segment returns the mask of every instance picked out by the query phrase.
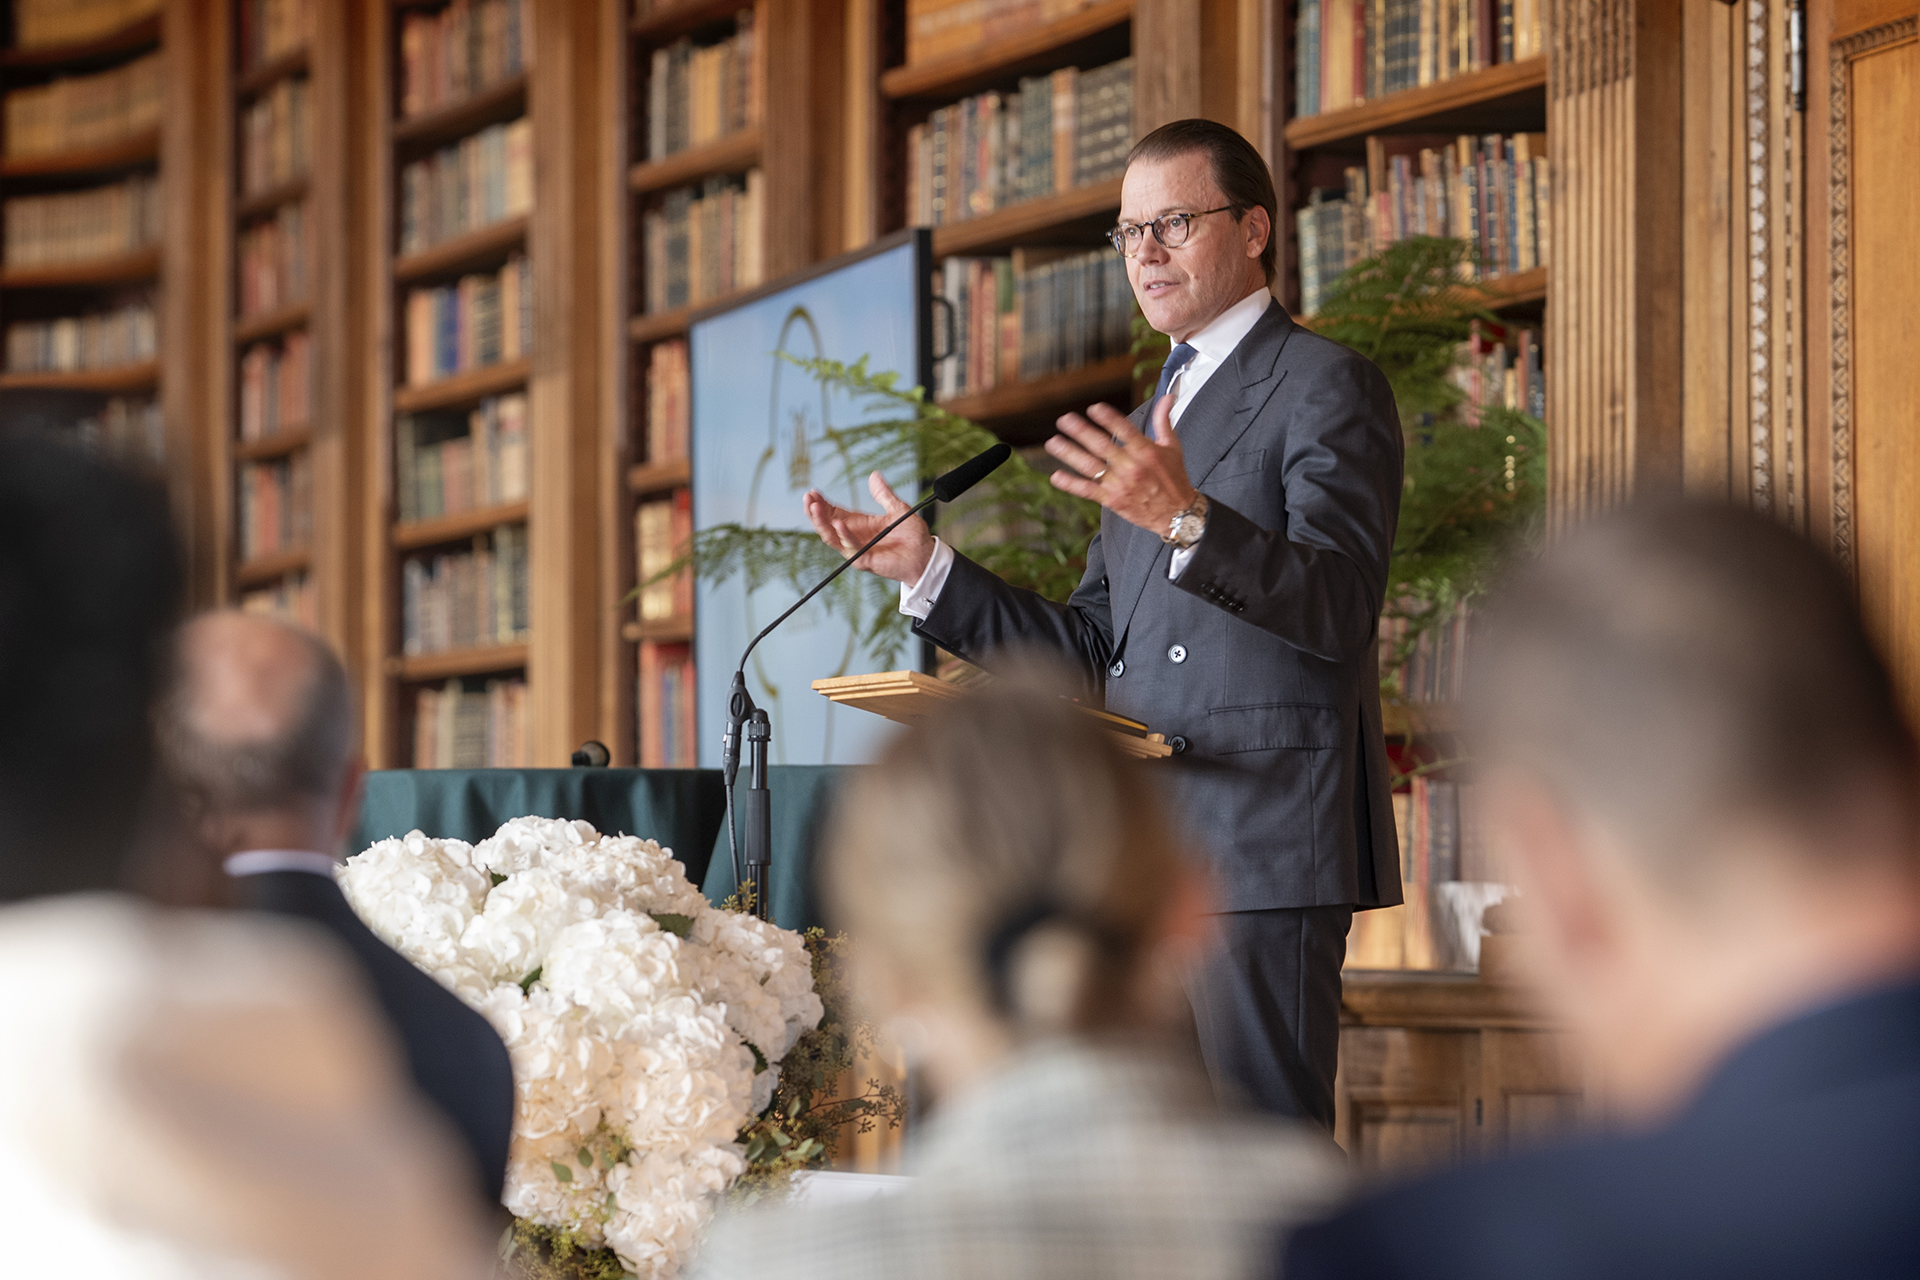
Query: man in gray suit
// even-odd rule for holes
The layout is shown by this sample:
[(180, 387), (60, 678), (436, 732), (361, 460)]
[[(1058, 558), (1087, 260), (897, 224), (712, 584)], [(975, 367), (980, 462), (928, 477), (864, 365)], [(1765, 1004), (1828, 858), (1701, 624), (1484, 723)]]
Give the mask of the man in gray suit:
[[(1063, 464), (1053, 483), (1105, 508), (1081, 584), (1065, 606), (1008, 585), (909, 521), (866, 557), (862, 567), (903, 584), (902, 605), (923, 637), (987, 666), (1001, 646), (1041, 645), (1065, 652), (1103, 683), (1106, 707), (1168, 734), (1174, 787), (1189, 829), (1210, 857), (1222, 912), (1220, 954), (1189, 986), (1203, 1051), (1216, 1083), (1269, 1109), (1333, 1125), (1341, 969), (1353, 911), (1402, 900), (1379, 706), (1376, 637), (1401, 489), (1402, 435), (1387, 379), (1361, 355), (1300, 328), (1271, 296), (1277, 203), (1268, 167), (1240, 135), (1208, 120), (1185, 120), (1159, 128), (1134, 147), (1123, 182), (1121, 222), (1112, 235), (1146, 319), (1175, 342), (1153, 398), (1128, 417), (1106, 404), (1062, 417), (1047, 450)], [(849, 554), (906, 506), (875, 474), (869, 485), (887, 515), (862, 515), (807, 494), (807, 514), (826, 542)]]

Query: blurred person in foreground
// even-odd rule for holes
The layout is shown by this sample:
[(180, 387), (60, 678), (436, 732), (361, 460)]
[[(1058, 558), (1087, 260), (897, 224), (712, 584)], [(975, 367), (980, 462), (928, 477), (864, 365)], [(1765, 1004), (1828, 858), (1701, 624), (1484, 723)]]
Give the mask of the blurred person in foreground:
[(1203, 883), (1183, 861), (1151, 781), (1083, 712), (1020, 681), (972, 693), (901, 737), (848, 785), (827, 844), (826, 885), (833, 912), (857, 943), (853, 980), (863, 1004), (890, 1027), (934, 1096), (934, 1111), (908, 1154), (913, 1181), (901, 1193), (850, 1206), (793, 1206), (721, 1219), (695, 1270), (709, 1280), (1049, 1277), (1053, 1280), (1227, 1280), (1258, 1268), (1273, 1228), (1325, 1209), (1345, 1187), (1336, 1152), (1319, 1131), (1276, 1117), (1223, 1113), (1198, 1062), (1170, 1048), (1185, 1010), (1180, 971), (1210, 937)]
[(226, 914), (165, 910), (120, 892), (131, 848), (157, 816), (151, 713), (181, 574), (161, 492), (48, 437), (0, 432), (0, 971), (8, 974), (9, 1005), (0, 1053), (0, 1263), (7, 1276), (100, 1275), (135, 1280), (273, 1276), (309, 1280), (435, 1280), (485, 1275), (485, 1238), (446, 1138), (414, 1101), (345, 961), (323, 937)]
[(221, 864), (235, 905), (312, 921), (331, 933), (350, 952), (399, 1041), (416, 1084), (462, 1137), (484, 1202), (497, 1205), (502, 1193), (514, 1114), (514, 1086), (508, 1051), (484, 1017), (375, 936), (352, 910), (334, 880), (336, 855), (352, 830), (358, 813), (364, 768), (357, 751), (351, 686), (337, 657), (318, 636), (271, 618), (226, 610), (200, 616), (181, 627), (160, 719), (162, 757), (199, 845)]
[(1292, 1238), (1284, 1273), (1297, 1277), (1871, 1277), (1920, 1275), (1920, 763), (1912, 733), (1840, 575), (1818, 550), (1762, 516), (1722, 508), (1675, 506), (1621, 514), (1576, 532), (1516, 575), (1492, 604), (1472, 708), (1487, 827), (1510, 860), (1540, 932), (1537, 965), (1556, 1012), (1583, 1030), (1619, 1133), (1433, 1178), (1366, 1202)]

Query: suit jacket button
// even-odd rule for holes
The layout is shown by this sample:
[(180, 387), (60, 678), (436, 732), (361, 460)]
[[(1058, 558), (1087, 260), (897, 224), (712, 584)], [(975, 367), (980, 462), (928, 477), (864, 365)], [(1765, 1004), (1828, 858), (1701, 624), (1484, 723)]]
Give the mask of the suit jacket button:
[(1176, 664), (1184, 663), (1188, 655), (1185, 646), (1176, 643), (1168, 649), (1167, 654), (1170, 661)]
[(1185, 753), (1189, 748), (1190, 744), (1184, 736), (1176, 735), (1168, 739), (1168, 745), (1175, 754)]
[(1111, 678), (1117, 679), (1123, 676), (1125, 668), (1124, 660), (1116, 659), (1111, 664), (1108, 671)]

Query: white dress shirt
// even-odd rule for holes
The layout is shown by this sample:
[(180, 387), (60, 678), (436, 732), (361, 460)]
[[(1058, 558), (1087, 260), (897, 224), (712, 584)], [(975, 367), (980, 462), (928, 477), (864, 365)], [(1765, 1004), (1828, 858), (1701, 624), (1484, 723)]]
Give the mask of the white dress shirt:
[[(1264, 285), (1226, 310), (1186, 341), (1197, 353), (1174, 377), (1167, 394), (1172, 398), (1171, 420), (1176, 430), (1187, 407), (1210, 378), (1225, 363), (1274, 300)], [(900, 612), (921, 620), (929, 616), (949, 575), (955, 552), (938, 537), (928, 564), (914, 584), (902, 583)], [(1170, 559), (1169, 579), (1177, 579), (1192, 556), (1194, 548), (1177, 548)]]
[(339, 863), (332, 855), (313, 851), (278, 849), (262, 849), (238, 852), (227, 857), (223, 864), (224, 871), (230, 878), (275, 872), (300, 871), (332, 878)]

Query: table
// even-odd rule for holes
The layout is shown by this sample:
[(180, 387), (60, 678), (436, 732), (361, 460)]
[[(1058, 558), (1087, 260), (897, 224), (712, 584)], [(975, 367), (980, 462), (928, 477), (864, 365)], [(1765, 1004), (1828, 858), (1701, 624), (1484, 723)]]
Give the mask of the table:
[[(726, 832), (724, 791), (719, 770), (574, 768), (570, 769), (389, 770), (370, 772), (350, 850), (357, 853), (379, 840), (418, 829), (431, 836), (478, 843), (509, 819), (522, 816), (583, 819), (600, 831), (654, 838), (672, 851), (712, 902), (721, 903), (735, 888)], [(774, 850), (770, 896), (774, 919), (786, 928), (802, 929), (823, 923), (813, 873), (815, 854), (844, 766), (775, 766), (769, 768)], [(735, 792), (740, 813), (744, 813), (744, 789)]]

